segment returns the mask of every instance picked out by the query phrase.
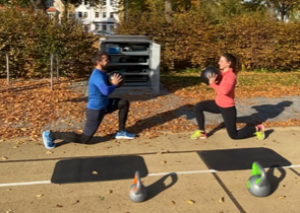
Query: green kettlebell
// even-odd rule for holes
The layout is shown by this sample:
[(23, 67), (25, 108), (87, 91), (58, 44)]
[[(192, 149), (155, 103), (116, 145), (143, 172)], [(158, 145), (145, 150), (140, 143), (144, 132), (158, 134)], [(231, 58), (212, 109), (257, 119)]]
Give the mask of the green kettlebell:
[(259, 163), (255, 161), (252, 165), (252, 176), (248, 179), (247, 184), (248, 191), (253, 195), (257, 197), (265, 197), (269, 195), (271, 190), (271, 187), (266, 175), (266, 174), (263, 168)]

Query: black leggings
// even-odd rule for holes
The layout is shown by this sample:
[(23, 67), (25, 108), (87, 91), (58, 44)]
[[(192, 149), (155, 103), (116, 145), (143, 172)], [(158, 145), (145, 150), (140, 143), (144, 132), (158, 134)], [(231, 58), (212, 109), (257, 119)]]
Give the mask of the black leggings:
[(222, 116), (224, 120), (225, 127), (231, 139), (243, 139), (251, 136), (256, 132), (256, 128), (254, 127), (245, 127), (239, 130), (236, 129), (236, 123), (237, 113), (236, 108), (235, 106), (227, 108), (222, 108), (217, 105), (214, 100), (207, 100), (209, 101), (198, 102), (200, 103), (196, 104), (195, 109), (196, 119), (200, 130), (205, 130), (205, 120), (203, 111), (204, 112), (205, 111), (217, 114), (221, 113)]
[(89, 142), (94, 135), (98, 129), (105, 115), (113, 112), (119, 109), (119, 130), (120, 132), (125, 130), (125, 127), (127, 119), (129, 108), (129, 103), (127, 100), (118, 98), (111, 98), (108, 105), (105, 109), (101, 110), (98, 110), (86, 109), (86, 115), (87, 121), (84, 128), (83, 134), (79, 134), (72, 132), (52, 132), (50, 133), (50, 137), (55, 140), (58, 139), (63, 140), (67, 142), (82, 143), (84, 144)]

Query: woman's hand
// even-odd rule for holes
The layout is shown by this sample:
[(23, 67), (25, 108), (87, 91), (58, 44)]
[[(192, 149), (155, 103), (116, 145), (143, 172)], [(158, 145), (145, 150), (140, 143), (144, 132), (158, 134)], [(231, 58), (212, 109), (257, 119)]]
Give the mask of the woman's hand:
[(210, 74), (208, 77), (209, 81), (209, 85), (211, 85), (213, 83), (218, 83), (218, 81), (216, 81), (216, 80), (218, 76), (219, 75), (212, 73), (214, 74)]

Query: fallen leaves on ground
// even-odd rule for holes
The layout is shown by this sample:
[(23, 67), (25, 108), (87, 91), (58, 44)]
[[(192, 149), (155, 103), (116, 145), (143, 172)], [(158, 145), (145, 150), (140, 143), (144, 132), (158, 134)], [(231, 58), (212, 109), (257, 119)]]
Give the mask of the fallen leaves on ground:
[(74, 205), (80, 202), (78, 199), (75, 203), (72, 204)]
[(165, 161), (161, 161), (160, 164), (166, 164), (168, 162)]
[(176, 202), (172, 201), (171, 200), (170, 205), (175, 205), (175, 203)]
[(192, 200), (187, 200), (187, 203), (192, 204), (194, 204), (196, 202)]
[[(86, 119), (85, 115), (86, 101), (83, 100), (84, 95), (76, 90), (70, 88), (74, 80), (63, 78), (60, 81), (55, 83), (51, 91), (48, 79), (26, 81), (22, 80), (7, 85), (4, 79), (0, 81), (0, 132), (1, 141), (16, 137), (29, 136), (32, 141), (37, 141), (41, 139), (42, 131), (47, 130), (60, 131), (64, 132), (71, 131), (82, 133)], [(215, 92), (210, 87), (199, 84), (199, 78), (194, 76), (192, 80), (187, 80), (162, 77), (162, 81), (167, 89), (173, 93), (169, 95), (156, 96), (151, 94), (139, 95), (125, 95), (124, 97), (131, 101), (127, 123), (126, 125), (129, 132), (137, 133), (141, 137), (148, 139), (152, 139), (162, 135), (162, 132), (171, 132), (176, 133), (197, 130), (197, 125), (191, 123), (182, 115), (180, 110), (185, 110), (193, 112), (195, 104), (200, 101), (215, 98)], [(251, 96), (276, 97), (280, 95), (300, 95), (300, 91), (299, 80), (296, 74), (286, 75), (286, 78), (275, 75), (240, 74), (236, 92), (236, 96), (246, 98)], [(104, 136), (115, 134), (118, 129), (118, 112), (106, 115), (101, 125), (97, 131), (97, 135)], [(278, 126), (291, 126), (300, 125), (300, 119), (295, 118), (289, 120), (277, 122), (264, 122), (265, 127)], [(214, 129), (219, 125), (207, 125), (207, 129)], [(236, 127), (240, 128), (245, 125), (239, 122)], [(278, 81), (272, 84), (270, 80)], [(18, 144), (13, 147), (18, 149)], [(120, 146), (119, 141), (115, 145)]]
[(278, 197), (278, 199), (285, 199), (287, 197), (285, 196), (282, 196)]
[[(22, 85), (15, 83), (5, 89), (1, 86), (2, 92), (0, 95), (0, 120), (1, 124), (0, 131), (2, 134), (0, 139), (29, 136), (34, 142), (41, 138), (41, 134), (43, 130), (50, 129), (54, 131), (74, 131), (81, 134), (86, 120), (85, 115), (86, 102), (81, 100), (83, 94), (76, 93), (68, 87), (72, 83), (58, 83), (54, 85), (54, 89), (51, 91), (48, 84), (36, 84), (38, 82), (24, 81)], [(185, 131), (195, 127), (195, 125), (191, 124), (182, 117), (177, 119), (173, 111), (169, 112), (170, 108), (164, 102), (165, 98), (157, 98), (153, 95), (146, 101), (135, 101), (131, 103), (128, 119), (127, 121), (128, 131), (134, 132), (138, 132), (140, 136), (150, 139), (155, 138), (161, 135), (160, 131)], [(118, 129), (118, 112), (107, 114), (97, 132), (99, 136), (115, 134)], [(120, 143), (115, 144), (120, 146)], [(41, 80), (43, 83), (45, 80)]]
[(219, 202), (222, 203), (224, 203), (225, 200), (224, 197), (220, 197), (222, 198), (219, 198)]
[(37, 198), (43, 197), (45, 195), (41, 194), (36, 195)]

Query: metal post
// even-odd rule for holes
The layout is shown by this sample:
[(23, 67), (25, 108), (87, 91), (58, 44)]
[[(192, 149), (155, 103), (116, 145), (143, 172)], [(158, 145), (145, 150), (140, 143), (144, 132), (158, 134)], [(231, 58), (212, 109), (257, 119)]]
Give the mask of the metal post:
[(57, 83), (59, 80), (59, 63), (58, 54), (56, 54), (56, 59), (57, 73)]
[(51, 80), (51, 90), (53, 90), (53, 54), (51, 54), (51, 59), (50, 63), (51, 67), (51, 74), (50, 72)]
[(126, 19), (125, 17), (126, 21), (128, 21), (128, 1), (130, 0), (126, 0)]
[(7, 81), (9, 84), (9, 59), (8, 54), (6, 54), (6, 58), (7, 72)]

